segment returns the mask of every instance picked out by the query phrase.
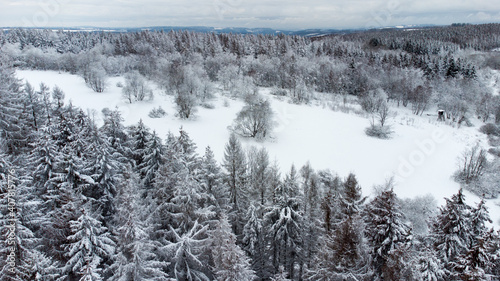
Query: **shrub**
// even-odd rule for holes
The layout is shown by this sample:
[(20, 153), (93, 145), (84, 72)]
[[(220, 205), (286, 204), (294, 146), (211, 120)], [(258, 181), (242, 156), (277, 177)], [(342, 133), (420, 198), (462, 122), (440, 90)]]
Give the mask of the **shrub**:
[(158, 108), (154, 108), (149, 112), (148, 116), (151, 118), (161, 118), (167, 115), (167, 113), (159, 106)]
[(215, 107), (215, 105), (211, 103), (207, 102), (203, 102), (201, 105), (201, 107), (208, 109), (214, 109)]
[(288, 96), (288, 91), (286, 89), (278, 88), (273, 88), (270, 93), (271, 94), (277, 96)]
[(488, 151), (489, 153), (498, 157), (500, 157), (500, 149), (498, 148), (490, 148)]
[(367, 135), (371, 137), (374, 137), (382, 139), (389, 139), (391, 136), (393, 132), (389, 126), (371, 125), (371, 126), (365, 129), (366, 136)]
[(481, 132), (489, 136), (491, 135), (496, 136), (500, 136), (500, 128), (496, 125), (492, 123), (489, 123), (484, 125), (480, 128), (480, 132)]

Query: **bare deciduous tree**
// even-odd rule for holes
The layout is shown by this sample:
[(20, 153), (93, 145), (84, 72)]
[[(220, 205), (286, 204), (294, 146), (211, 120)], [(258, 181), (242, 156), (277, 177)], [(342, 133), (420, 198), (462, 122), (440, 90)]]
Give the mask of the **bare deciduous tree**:
[(457, 175), (459, 180), (465, 181), (465, 183), (469, 183), (474, 180), (478, 178), (483, 174), (484, 170), (488, 163), (486, 157), (487, 151), (479, 146), (479, 143), (473, 147), (465, 151), (462, 155), (459, 162), (459, 170)]
[(273, 126), (273, 120), (272, 122), (273, 113), (269, 101), (257, 95), (252, 95), (246, 98), (246, 104), (238, 114), (236, 119), (234, 128), (237, 133), (243, 136), (262, 139), (268, 136)]

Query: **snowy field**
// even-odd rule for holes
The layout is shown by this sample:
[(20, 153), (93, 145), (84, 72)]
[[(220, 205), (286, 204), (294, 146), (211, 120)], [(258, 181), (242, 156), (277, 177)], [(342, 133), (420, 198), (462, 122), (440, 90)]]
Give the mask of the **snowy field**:
[[(465, 149), (479, 142), (487, 146), (486, 136), (478, 132), (479, 121), (474, 128), (463, 127), (458, 129), (436, 121), (436, 117), (433, 111), (427, 111), (422, 117), (413, 115), (409, 109), (393, 108), (394, 113), (390, 121), (395, 133), (391, 140), (381, 140), (365, 136), (364, 129), (369, 126), (369, 119), (353, 114), (349, 114), (333, 111), (330, 106), (332, 102), (325, 99), (312, 105), (295, 105), (269, 96), (275, 115), (276, 126), (272, 139), (264, 142), (243, 139), (242, 143), (247, 146), (253, 145), (266, 147), (272, 160), (276, 158), (284, 175), (294, 163), (298, 169), (309, 160), (315, 170), (330, 169), (345, 178), (349, 172), (355, 172), (365, 195), (371, 195), (374, 185), (383, 184), (387, 178), (394, 176), (396, 184), (395, 190), (400, 198), (411, 198), (421, 195), (432, 194), (437, 200), (439, 205), (444, 204), (444, 197), (450, 197), (458, 191), (459, 185), (451, 177), (457, 167), (457, 159)], [(103, 93), (94, 93), (79, 76), (51, 71), (17, 71), (18, 78), (30, 82), (37, 90), (39, 83), (43, 82), (50, 87), (59, 86), (66, 95), (66, 100), (85, 110), (99, 122), (102, 108), (117, 108), (121, 111), (127, 125), (135, 124), (142, 118), (145, 124), (154, 130), (164, 139), (170, 130), (176, 134), (181, 126), (186, 130), (198, 146), (199, 153), (203, 154), (206, 146), (211, 146), (217, 159), (222, 160), (225, 146), (230, 134), (228, 128), (243, 105), (241, 101), (218, 95), (212, 102), (214, 109), (199, 108), (195, 118), (191, 120), (181, 120), (175, 116), (175, 107), (172, 97), (164, 94), (162, 90), (156, 88), (154, 100), (129, 104), (121, 97), (121, 88), (116, 86), (117, 82), (124, 81), (121, 77), (109, 78), (107, 90)], [(488, 201), (491, 216), (497, 229), (500, 225), (500, 208), (497, 199)], [(160, 105), (168, 114), (165, 118), (153, 119), (148, 117), (149, 111)], [(479, 198), (465, 191), (468, 204), (475, 205)], [(267, 94), (267, 89), (262, 89), (262, 93)]]

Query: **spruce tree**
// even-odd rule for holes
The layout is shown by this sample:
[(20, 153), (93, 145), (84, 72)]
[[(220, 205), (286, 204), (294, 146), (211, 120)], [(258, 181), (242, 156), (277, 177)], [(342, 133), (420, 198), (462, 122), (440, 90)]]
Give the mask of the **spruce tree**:
[(367, 205), (364, 214), (364, 218), (366, 225), (366, 229), (365, 234), (369, 242), (372, 249), (372, 255), (375, 278), (381, 280), (385, 280), (386, 276), (390, 271), (386, 270), (388, 259), (391, 253), (401, 247), (407, 246), (411, 241), (411, 236), (410, 227), (404, 221), (404, 216), (401, 211), (396, 195), (390, 186), (391, 189), (383, 191), (371, 201)]
[(118, 207), (114, 220), (117, 227), (114, 234), (117, 242), (117, 254), (111, 267), (113, 275), (109, 280), (118, 281), (161, 280), (167, 280), (167, 275), (163, 270), (168, 264), (162, 261), (155, 251), (159, 245), (149, 238), (149, 230), (145, 220), (146, 215), (141, 212), (145, 207), (140, 196), (140, 192), (141, 186), (138, 177), (128, 168), (123, 175), (123, 178), (118, 186), (118, 193), (115, 200)]
[(146, 145), (145, 152), (145, 156), (142, 165), (139, 167), (142, 174), (144, 174), (144, 183), (146, 187), (151, 187), (156, 175), (156, 173), (161, 166), (165, 161), (164, 159), (165, 149), (160, 138), (157, 135), (154, 131), (150, 140)]
[(218, 220), (214, 230), (210, 233), (209, 238), (211, 241), (211, 255), (214, 266), (213, 269), (214, 274), (217, 280), (232, 281), (253, 281), (256, 277), (255, 273), (251, 268), (250, 260), (245, 253), (236, 243), (236, 237), (232, 231), (226, 215), (223, 214), (221, 218)]
[(93, 216), (87, 208), (83, 208), (81, 216), (76, 220), (70, 222), (71, 231), (72, 233), (68, 238), (69, 243), (67, 247), (67, 252), (66, 254), (69, 259), (66, 264), (66, 271), (80, 277), (80, 280), (102, 280), (102, 269), (101, 264), (103, 260), (114, 254), (115, 250), (115, 244), (110, 238), (106, 228), (102, 226), (101, 222), (93, 217)]
[(434, 246), (442, 263), (446, 265), (447, 274), (452, 274), (453, 270), (452, 263), (457, 261), (457, 258), (461, 255), (467, 253), (472, 242), (472, 232), (470, 218), (471, 207), (465, 203), (465, 198), (461, 189), (460, 189), (458, 193), (453, 195), (451, 199), (446, 198), (446, 205), (440, 208), (440, 212), (435, 219), (432, 225), (430, 235), (433, 241)]
[(229, 187), (230, 201), (231, 207), (230, 220), (233, 228), (233, 232), (238, 236), (242, 234), (243, 224), (240, 218), (244, 217), (244, 210), (245, 204), (244, 199), (247, 195), (245, 184), (246, 186), (247, 171), (246, 158), (240, 142), (237, 138), (235, 134), (231, 134), (229, 141), (226, 145), (223, 162), (223, 166), (226, 170), (225, 181)]
[(164, 248), (170, 258), (169, 272), (171, 276), (178, 280), (190, 280), (194, 281), (203, 280), (210, 280), (208, 276), (209, 271), (207, 267), (208, 261), (202, 258), (204, 248), (207, 244), (207, 238), (206, 233), (208, 226), (202, 226), (195, 222), (191, 229), (189, 229), (184, 235), (179, 235), (176, 231), (172, 229), (172, 233), (174, 236), (173, 242), (171, 242)]
[(272, 262), (275, 272), (278, 272), (280, 266), (284, 267), (290, 279), (297, 277), (301, 279), (300, 272), (296, 276), (295, 267), (301, 263), (303, 259), (302, 253), (303, 241), (303, 217), (300, 208), (301, 194), (297, 180), (297, 174), (293, 164), (290, 171), (287, 175), (278, 193), (279, 201), (277, 205), (270, 208), (265, 215), (265, 221), (269, 228), (267, 233), (270, 237), (270, 246), (272, 258)]

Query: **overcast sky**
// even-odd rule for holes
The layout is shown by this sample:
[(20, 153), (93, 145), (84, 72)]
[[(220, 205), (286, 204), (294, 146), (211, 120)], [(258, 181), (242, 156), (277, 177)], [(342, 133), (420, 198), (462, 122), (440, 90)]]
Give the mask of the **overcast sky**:
[(500, 0), (326, 0), (165, 0), (22, 0), (0, 0), (0, 26), (43, 27), (93, 26), (100, 27), (186, 26), (241, 27), (267, 27), (279, 29), (334, 28), (353, 28), (376, 27), (416, 24), (449, 24), (457, 22), (477, 23), (492, 22), (500, 22)]

